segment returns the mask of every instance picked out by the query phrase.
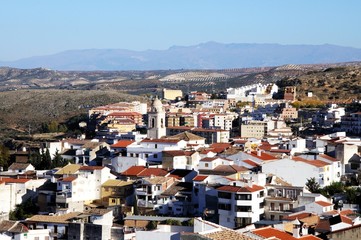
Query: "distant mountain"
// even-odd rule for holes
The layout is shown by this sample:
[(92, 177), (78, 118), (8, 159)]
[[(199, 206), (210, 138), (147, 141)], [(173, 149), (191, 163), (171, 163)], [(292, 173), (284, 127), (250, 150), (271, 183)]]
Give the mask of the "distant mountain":
[(6, 66), (20, 68), (35, 68), (39, 67), (57, 70), (144, 70), (189, 69), (221, 69), (254, 67), (273, 66), (278, 66), (286, 64), (311, 64), (361, 61), (361, 49), (326, 44), (324, 45), (291, 45), (269, 44), (225, 44), (213, 42), (209, 42), (187, 47), (181, 46), (173, 46), (166, 50), (157, 50), (135, 51), (120, 49), (98, 49), (76, 50), (67, 51), (52, 55), (32, 57), (10, 62), (0, 62), (0, 66)]

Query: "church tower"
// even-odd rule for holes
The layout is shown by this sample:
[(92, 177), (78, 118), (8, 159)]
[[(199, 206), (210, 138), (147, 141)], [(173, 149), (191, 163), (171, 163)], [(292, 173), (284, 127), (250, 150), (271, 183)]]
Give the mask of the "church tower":
[(147, 137), (150, 138), (154, 139), (158, 139), (164, 136), (166, 136), (165, 117), (165, 111), (164, 111), (162, 102), (156, 97), (153, 101), (151, 107), (150, 112), (148, 112), (148, 124)]

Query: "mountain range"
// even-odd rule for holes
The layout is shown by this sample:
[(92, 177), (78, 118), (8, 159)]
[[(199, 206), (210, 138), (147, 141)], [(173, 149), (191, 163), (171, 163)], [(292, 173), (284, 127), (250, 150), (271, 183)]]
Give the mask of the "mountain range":
[(106, 71), (121, 70), (156, 70), (179, 69), (222, 69), (276, 66), (287, 64), (315, 64), (345, 62), (361, 61), (361, 49), (327, 44), (321, 45), (291, 45), (269, 44), (257, 44), (239, 43), (225, 44), (213, 42), (208, 42), (190, 46), (173, 46), (166, 50), (154, 50), (136, 51), (121, 49), (98, 49), (70, 50), (51, 55), (31, 57), (9, 62), (0, 61), (0, 66), (20, 68), (36, 68), (40, 67), (56, 70), (77, 70), (84, 71), (102, 70)]

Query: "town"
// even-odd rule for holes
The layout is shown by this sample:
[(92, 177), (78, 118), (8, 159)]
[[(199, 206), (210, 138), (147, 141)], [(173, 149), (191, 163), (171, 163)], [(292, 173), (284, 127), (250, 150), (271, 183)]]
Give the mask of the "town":
[[(361, 103), (358, 99), (348, 103), (330, 102), (321, 108), (303, 108), (297, 100), (297, 88), (293, 86), (280, 87), (273, 83), (266, 84), (256, 83), (236, 88), (227, 88), (223, 91), (209, 93), (198, 91), (184, 92), (178, 89), (164, 89), (161, 95), (150, 96), (148, 101), (119, 102), (89, 109), (87, 121), (78, 122), (79, 131), (76, 138), (63, 138), (56, 141), (45, 141), (15, 149), (0, 148), (0, 239), (208, 239), (352, 239), (358, 239), (361, 235), (360, 205), (361, 201)], [(305, 99), (314, 100), (313, 92), (309, 90)]]

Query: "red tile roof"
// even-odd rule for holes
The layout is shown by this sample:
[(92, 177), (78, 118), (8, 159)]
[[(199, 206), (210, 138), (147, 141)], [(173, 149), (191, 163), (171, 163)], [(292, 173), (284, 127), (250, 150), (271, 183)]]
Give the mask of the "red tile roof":
[(133, 166), (129, 168), (123, 172), (122, 171), (122, 175), (129, 176), (136, 176), (143, 171), (146, 167), (142, 166)]
[(207, 158), (203, 158), (199, 161), (206, 162), (211, 162), (219, 158), (217, 157), (205, 157)]
[(7, 183), (25, 183), (31, 180), (32, 179), (22, 179), (6, 178), (0, 178), (0, 182)]
[(142, 171), (142, 172), (137, 175), (139, 177), (149, 177), (153, 175), (154, 176), (165, 176), (169, 173), (165, 170), (160, 168), (147, 168)]
[(342, 222), (352, 225), (353, 225), (353, 223), (352, 219), (346, 216), (340, 215)]
[(214, 148), (220, 148), (225, 149), (230, 147), (233, 145), (230, 143), (214, 143), (209, 147)]
[(118, 142), (112, 145), (111, 144), (111, 148), (125, 148), (129, 145), (133, 143), (134, 143), (134, 141), (128, 140), (119, 140)]
[(290, 153), (291, 151), (292, 150), (282, 149), (270, 149), (270, 152), (283, 153)]
[(250, 154), (254, 157), (255, 157), (261, 160), (265, 161), (269, 160), (273, 160), (277, 159), (277, 158), (269, 154), (262, 152), (258, 153), (257, 151), (252, 151)]
[(330, 164), (320, 160), (309, 160), (299, 157), (292, 157), (292, 161), (293, 160), (306, 163), (312, 165), (316, 167), (323, 167), (329, 165), (330, 165)]
[(269, 238), (273, 238), (271, 237), (281, 240), (296, 240), (298, 239), (292, 236), (292, 235), (280, 230), (270, 227), (266, 227), (262, 228), (256, 229), (252, 231), (253, 233), (262, 237)]
[(222, 186), (216, 189), (219, 191), (232, 192), (254, 192), (259, 191), (264, 189), (264, 187), (253, 184), (252, 186), (238, 187), (240, 186)]
[(204, 181), (207, 177), (208, 179), (208, 175), (197, 175), (194, 179), (193, 177), (193, 181)]
[(301, 219), (312, 216), (314, 214), (306, 212), (300, 212), (302, 213), (291, 214), (293, 215), (286, 216), (282, 219), (286, 220), (290, 220), (291, 221), (297, 219)]
[(339, 161), (337, 159), (332, 157), (325, 154), (320, 154), (319, 156), (325, 159), (332, 161)]
[(256, 167), (261, 166), (251, 160), (245, 159), (247, 160), (243, 160), (244, 163), (245, 161), (245, 163), (254, 167)]
[(79, 170), (88, 171), (101, 170), (105, 167), (103, 166), (83, 166), (79, 168)]
[(305, 235), (307, 236), (303, 236), (298, 239), (307, 240), (319, 240), (322, 238), (319, 238), (313, 235)]
[(334, 205), (333, 204), (328, 202), (322, 201), (316, 201), (315, 203), (321, 206), (326, 207)]
[(73, 181), (78, 177), (74, 176), (69, 176), (71, 177), (66, 177), (59, 181), (64, 182), (72, 182)]

